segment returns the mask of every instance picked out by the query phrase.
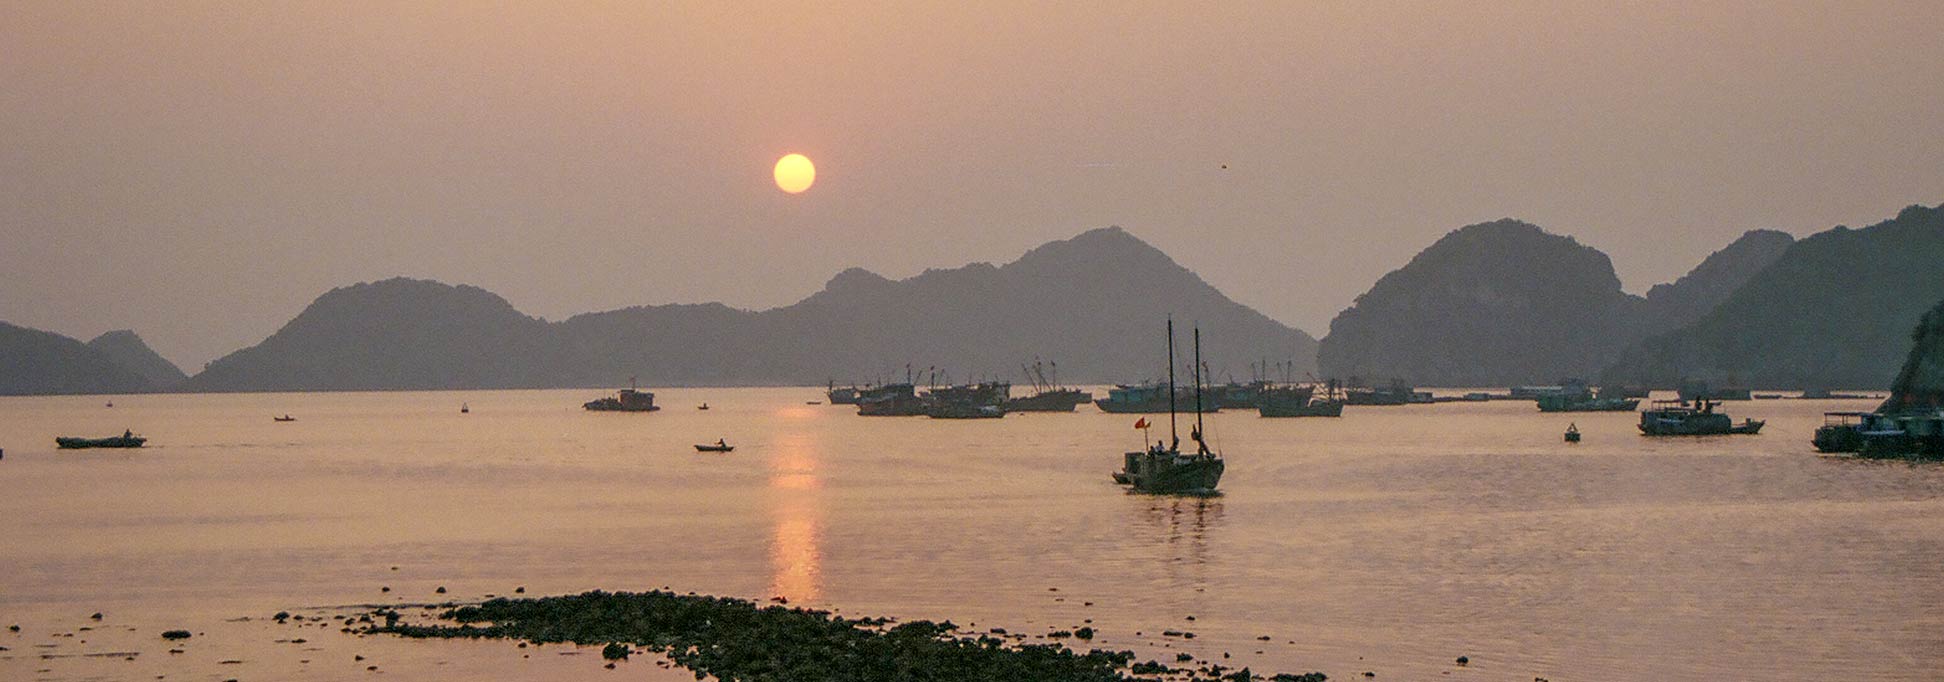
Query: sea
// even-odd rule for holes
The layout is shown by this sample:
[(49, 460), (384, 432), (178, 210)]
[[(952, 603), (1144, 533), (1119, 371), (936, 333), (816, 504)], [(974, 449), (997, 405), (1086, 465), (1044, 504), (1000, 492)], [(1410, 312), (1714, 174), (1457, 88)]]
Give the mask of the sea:
[[(1168, 436), (1165, 414), (1148, 430), (1094, 408), (967, 421), (860, 417), (811, 388), (657, 389), (658, 413), (595, 413), (579, 407), (602, 392), (577, 390), (0, 397), (0, 627), (0, 680), (687, 680), (694, 674), (641, 655), (608, 671), (595, 648), (358, 636), (337, 619), (363, 605), (420, 605), (581, 592), (661, 589), (775, 601), (851, 615), (951, 621), (970, 632), (1000, 627), (1033, 641), (1133, 651), (1172, 664), (1178, 653), (1258, 673), (1323, 671), (1332, 679), (1491, 680), (1919, 680), (1944, 678), (1944, 465), (1818, 455), (1809, 442), (1825, 411), (1869, 409), (1876, 401), (1779, 399), (1724, 403), (1729, 414), (1768, 421), (1758, 436), (1643, 438), (1634, 413), (1545, 414), (1517, 401), (1347, 408), (1341, 418), (1266, 419), (1244, 410), (1207, 415), (1205, 429), (1228, 465), (1217, 497), (1132, 495), (1109, 479), (1127, 451)], [(116, 436), (126, 429), (151, 439), (144, 449), (56, 451), (55, 436)], [(1084, 624), (1100, 633), (1090, 642), (1040, 639)], [(1562, 442), (1569, 423), (1585, 434), (1580, 444)], [(734, 452), (697, 452), (723, 438)], [(276, 624), (279, 610), (308, 619)]]

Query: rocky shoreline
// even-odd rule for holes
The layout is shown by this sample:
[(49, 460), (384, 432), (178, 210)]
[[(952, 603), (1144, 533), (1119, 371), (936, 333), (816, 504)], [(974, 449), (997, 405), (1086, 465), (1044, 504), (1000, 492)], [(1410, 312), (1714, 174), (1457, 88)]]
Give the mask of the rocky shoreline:
[[(823, 611), (730, 598), (657, 591), (638, 593), (593, 591), (574, 595), (518, 599), (496, 598), (477, 605), (456, 606), (434, 614), (434, 621), (413, 622), (395, 608), (380, 607), (347, 620), (358, 634), (388, 634), (411, 638), (492, 638), (521, 640), (521, 646), (560, 643), (601, 647), (610, 668), (641, 652), (660, 654), (671, 664), (722, 680), (939, 680), (1023, 680), (1097, 682), (1133, 680), (1323, 682), (1324, 673), (1263, 675), (1210, 662), (1197, 662), (1184, 655), (1172, 665), (1152, 660), (1136, 662), (1134, 652), (1093, 649), (1081, 653), (1058, 643), (1034, 644), (1000, 630), (969, 632), (950, 622), (915, 621), (900, 623), (880, 618), (847, 618)], [(1092, 629), (1084, 626), (1059, 633), (1080, 641), (1091, 640)]]

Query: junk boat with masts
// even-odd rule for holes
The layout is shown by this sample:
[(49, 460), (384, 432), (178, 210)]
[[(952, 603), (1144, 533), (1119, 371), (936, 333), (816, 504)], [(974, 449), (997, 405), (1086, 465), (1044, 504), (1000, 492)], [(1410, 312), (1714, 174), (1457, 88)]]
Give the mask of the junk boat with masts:
[[(1010, 398), (1006, 401), (1005, 409), (1010, 412), (1072, 412), (1078, 405), (1092, 401), (1092, 394), (1079, 389), (1064, 387), (1058, 383), (1057, 363), (1043, 363), (1036, 359), (1031, 367), (1021, 368), (1034, 387), (1034, 395)], [(1050, 366), (1052, 370), (1050, 379), (1046, 370)]]
[(1676, 400), (1655, 401), (1649, 409), (1642, 411), (1638, 427), (1644, 435), (1655, 436), (1757, 434), (1766, 422), (1748, 419), (1737, 425), (1726, 413), (1715, 411), (1717, 404), (1714, 400), (1696, 400), (1693, 407), (1688, 407), (1685, 402)]
[(654, 405), (654, 393), (637, 390), (635, 378), (631, 377), (630, 388), (621, 390), (614, 396), (601, 398), (585, 403), (584, 408), (590, 411), (649, 412), (660, 410), (658, 406)]
[[(1174, 342), (1171, 319), (1167, 323), (1169, 380), (1166, 395), (1169, 399), (1170, 439), (1166, 444), (1159, 442), (1140, 451), (1124, 453), (1124, 469), (1114, 473), (1112, 478), (1118, 483), (1130, 486), (1134, 492), (1161, 494), (1210, 494), (1214, 492), (1225, 470), (1225, 462), (1219, 453), (1211, 451), (1204, 438), (1199, 329), (1195, 330), (1194, 406), (1196, 410), (1196, 421), (1190, 435), (1196, 449), (1192, 454), (1181, 453), (1176, 427), (1177, 410), (1172, 409), (1176, 393), (1174, 383)], [(1145, 445), (1145, 418), (1136, 423), (1143, 428), (1143, 441)]]

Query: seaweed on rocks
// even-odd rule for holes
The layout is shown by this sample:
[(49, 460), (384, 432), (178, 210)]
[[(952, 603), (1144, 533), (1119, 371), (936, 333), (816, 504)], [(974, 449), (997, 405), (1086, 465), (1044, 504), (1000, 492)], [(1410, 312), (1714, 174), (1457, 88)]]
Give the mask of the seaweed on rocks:
[[(1081, 653), (1056, 644), (1009, 644), (999, 638), (960, 631), (956, 623), (919, 620), (892, 625), (885, 619), (853, 619), (818, 610), (759, 604), (740, 599), (657, 591), (639, 593), (593, 591), (575, 595), (521, 599), (497, 598), (476, 605), (455, 607), (437, 615), (450, 623), (418, 624), (400, 622), (393, 613), (384, 613), (384, 623), (363, 630), (412, 638), (504, 638), (539, 644), (556, 643), (602, 647), (606, 658), (636, 649), (657, 653), (697, 674), (727, 681), (912, 680), (958, 681), (1039, 680), (1058, 682), (1118, 682), (1163, 672), (1181, 672), (1153, 662), (1135, 664), (1132, 651), (1093, 650)], [(1216, 679), (1199, 675), (1187, 679)]]

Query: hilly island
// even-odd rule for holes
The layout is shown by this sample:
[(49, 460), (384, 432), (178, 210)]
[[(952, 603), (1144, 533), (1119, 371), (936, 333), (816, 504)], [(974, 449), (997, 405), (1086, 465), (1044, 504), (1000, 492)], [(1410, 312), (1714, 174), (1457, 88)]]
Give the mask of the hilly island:
[(230, 353), (187, 377), (128, 331), (107, 332), (89, 343), (24, 327), (0, 326), (0, 394), (608, 387), (637, 377), (647, 385), (796, 385), (929, 378), (935, 370), (940, 381), (1018, 380), (1021, 366), (1041, 359), (1057, 364), (1060, 379), (1070, 383), (1134, 382), (1165, 377), (1167, 364), (1156, 348), (1164, 317), (1203, 329), (1208, 369), (1217, 380), (1259, 374), (1261, 362), (1287, 363), (1293, 375), (1451, 387), (1547, 384), (1570, 378), (1668, 389), (1686, 378), (1778, 389), (1887, 387), (1903, 362), (1906, 334), (1944, 293), (1944, 206), (1910, 206), (1891, 219), (1859, 230), (1840, 226), (1800, 240), (1774, 230), (1751, 230), (1707, 257), (1683, 277), (1636, 295), (1625, 292), (1606, 253), (1537, 225), (1510, 218), (1455, 229), (1379, 280), (1334, 319), (1322, 341), (1234, 301), (1164, 253), (1116, 226), (1041, 245), (1007, 264), (974, 263), (895, 281), (856, 267), (836, 274), (818, 291), (793, 304), (757, 312), (714, 303), (638, 306), (549, 321), (524, 314), (498, 295), (477, 287), (403, 278), (349, 285), (325, 293), (259, 344)]

